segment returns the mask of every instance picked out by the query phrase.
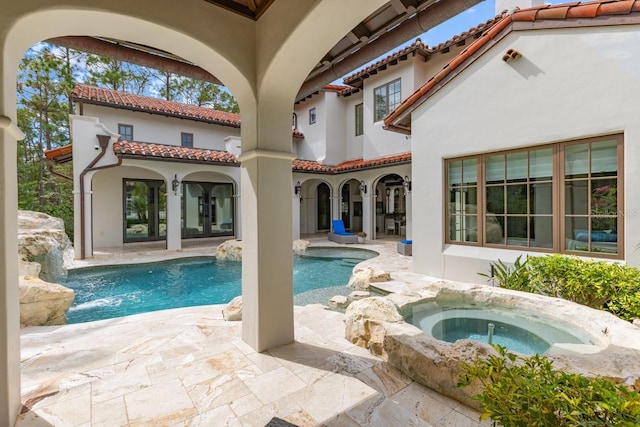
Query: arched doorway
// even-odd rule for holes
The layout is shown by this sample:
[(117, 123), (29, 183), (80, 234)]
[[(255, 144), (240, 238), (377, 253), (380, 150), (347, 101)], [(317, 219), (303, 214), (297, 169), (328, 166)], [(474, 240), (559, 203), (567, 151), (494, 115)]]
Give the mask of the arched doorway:
[(375, 222), (377, 234), (376, 238), (388, 238), (406, 236), (406, 230), (407, 211), (406, 204), (407, 196), (403, 178), (397, 174), (389, 174), (380, 178), (375, 187), (376, 197)]
[(317, 233), (329, 232), (331, 226), (332, 210), (331, 205), (332, 191), (331, 187), (327, 182), (317, 179), (311, 179), (301, 183), (300, 202), (300, 235), (311, 235)]
[(363, 198), (360, 189), (360, 181), (355, 179), (351, 179), (342, 184), (340, 192), (341, 196), (340, 203), (340, 216), (344, 223), (346, 229), (352, 232), (363, 231)]
[(331, 190), (328, 184), (321, 182), (316, 189), (317, 208), (316, 229), (318, 231), (330, 231), (331, 211)]

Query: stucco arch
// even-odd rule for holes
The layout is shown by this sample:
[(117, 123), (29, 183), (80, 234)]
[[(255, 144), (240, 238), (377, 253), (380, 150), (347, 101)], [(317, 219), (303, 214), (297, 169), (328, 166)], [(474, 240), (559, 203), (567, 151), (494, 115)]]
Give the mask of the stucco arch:
[[(33, 13), (33, 5), (25, 6), (21, 17), (9, 26), (5, 39), (4, 88), (15, 88), (17, 66), (27, 49), (36, 43), (53, 37), (72, 35), (87, 35), (109, 37), (144, 44), (168, 51), (194, 63), (218, 77), (233, 94), (242, 109), (252, 109), (251, 104), (255, 104), (254, 80), (254, 57), (255, 41), (253, 36), (255, 24), (221, 8), (215, 7), (215, 13), (203, 13), (201, 25), (194, 21), (194, 16), (177, 13), (170, 18), (165, 14), (154, 14), (154, 9), (161, 9), (152, 1), (131, 1), (96, 2), (94, 9), (89, 9), (86, 1), (77, 0), (66, 3), (66, 8), (43, 8)], [(11, 112), (15, 107), (15, 93), (2, 93), (4, 111)], [(211, 7), (200, 1), (193, 1), (193, 7)], [(20, 14), (21, 7), (13, 4), (9, 7), (16, 8)], [(228, 43), (230, 38), (234, 40), (233, 44)]]

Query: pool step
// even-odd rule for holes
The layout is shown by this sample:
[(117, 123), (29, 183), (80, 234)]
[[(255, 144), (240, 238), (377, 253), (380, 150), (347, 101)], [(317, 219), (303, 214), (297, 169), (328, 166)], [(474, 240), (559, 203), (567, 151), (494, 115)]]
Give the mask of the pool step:
[(340, 265), (349, 267), (353, 267), (362, 261), (363, 260), (355, 259), (344, 259), (340, 260)]

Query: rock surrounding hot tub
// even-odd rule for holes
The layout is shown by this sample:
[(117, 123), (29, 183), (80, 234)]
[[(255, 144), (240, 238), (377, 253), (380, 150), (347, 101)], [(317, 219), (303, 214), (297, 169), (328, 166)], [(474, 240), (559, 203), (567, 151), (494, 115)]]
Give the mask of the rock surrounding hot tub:
[(375, 284), (380, 290), (395, 291), (384, 297), (373, 297), (353, 302), (346, 310), (346, 338), (351, 342), (367, 348), (421, 384), (470, 406), (478, 408), (479, 402), (470, 398), (481, 391), (478, 384), (462, 389), (457, 387), (463, 364), (473, 362), (479, 357), (486, 357), (490, 354), (497, 354), (490, 345), (470, 340), (460, 340), (455, 343), (440, 341), (422, 332), (419, 328), (404, 322), (400, 312), (416, 304), (432, 301), (444, 302), (459, 301), (466, 304), (477, 303), (521, 308), (562, 320), (586, 331), (594, 338), (594, 345), (553, 346), (547, 354), (556, 369), (582, 374), (588, 377), (604, 376), (640, 391), (640, 328), (622, 320), (608, 313), (560, 299), (488, 286), (445, 282), (415, 285), (406, 284), (389, 289), (383, 284)]

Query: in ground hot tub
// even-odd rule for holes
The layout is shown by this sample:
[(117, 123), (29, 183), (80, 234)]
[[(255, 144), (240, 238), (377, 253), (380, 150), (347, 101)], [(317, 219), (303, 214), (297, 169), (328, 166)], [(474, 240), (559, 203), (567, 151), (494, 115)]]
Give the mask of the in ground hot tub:
[(553, 346), (576, 348), (598, 346), (598, 341), (586, 331), (568, 323), (541, 314), (520, 309), (480, 303), (472, 304), (448, 301), (444, 304), (432, 301), (422, 303), (406, 309), (405, 320), (437, 339), (453, 343), (461, 339), (468, 339), (488, 344), (496, 344), (522, 354), (544, 354)]

